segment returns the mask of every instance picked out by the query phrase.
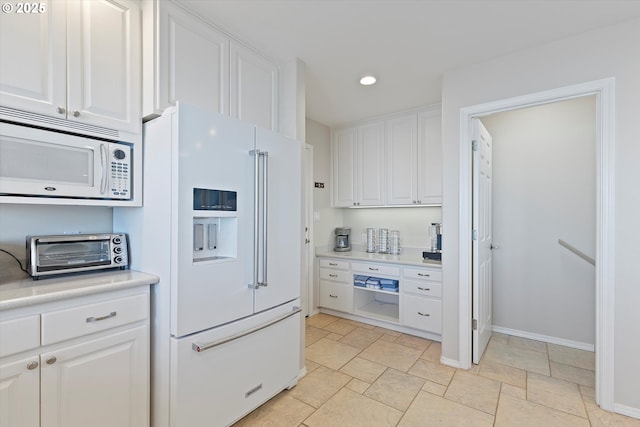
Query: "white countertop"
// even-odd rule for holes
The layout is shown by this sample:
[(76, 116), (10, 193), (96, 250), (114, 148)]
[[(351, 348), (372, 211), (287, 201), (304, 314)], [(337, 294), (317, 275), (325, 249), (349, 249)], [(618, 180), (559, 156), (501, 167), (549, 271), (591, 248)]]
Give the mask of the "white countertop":
[(374, 253), (370, 253), (354, 249), (348, 252), (322, 251), (315, 252), (317, 257), (327, 257), (347, 260), (352, 261), (363, 261), (389, 263), (409, 265), (413, 266), (441, 268), (441, 261), (431, 260), (422, 260), (421, 252), (419, 253), (414, 251), (410, 253), (397, 255)]
[(131, 270), (114, 270), (102, 272), (80, 273), (39, 279), (35, 280), (30, 278), (11, 282), (0, 285), (0, 310), (5, 310), (66, 299), (76, 297), (145, 285), (156, 284), (159, 280), (158, 276)]

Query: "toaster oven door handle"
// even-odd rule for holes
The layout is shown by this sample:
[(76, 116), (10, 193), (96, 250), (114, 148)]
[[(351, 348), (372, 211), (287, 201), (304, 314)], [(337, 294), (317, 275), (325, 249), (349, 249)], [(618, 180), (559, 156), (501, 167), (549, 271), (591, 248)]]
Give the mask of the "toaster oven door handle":
[(107, 149), (105, 144), (100, 145), (101, 160), (102, 172), (102, 176), (100, 190), (100, 194), (105, 194), (107, 189), (108, 179), (108, 166)]

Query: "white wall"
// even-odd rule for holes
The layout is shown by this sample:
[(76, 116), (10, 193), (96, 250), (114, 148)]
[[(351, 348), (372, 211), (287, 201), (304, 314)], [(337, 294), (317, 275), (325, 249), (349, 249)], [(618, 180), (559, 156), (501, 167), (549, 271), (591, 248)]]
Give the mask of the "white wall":
[(522, 51), (473, 66), (446, 72), (443, 78), (443, 159), (444, 183), (443, 223), (447, 231), (450, 250), (443, 262), (443, 357), (459, 361), (459, 252), (457, 231), (459, 215), (459, 125), (461, 108), (546, 90), (611, 77), (615, 77), (615, 221), (616, 225), (615, 244), (614, 290), (615, 310), (614, 362), (615, 366), (614, 399), (616, 406), (640, 411), (640, 370), (637, 365), (640, 343), (638, 337), (640, 289), (640, 274), (637, 266), (640, 253), (638, 222), (640, 215), (640, 192), (637, 185), (640, 181), (640, 148), (637, 123), (640, 116), (640, 56), (639, 52), (640, 19), (592, 31), (570, 38)]
[(324, 183), (324, 188), (314, 188), (313, 192), (314, 200), (314, 213), (319, 216), (319, 220), (314, 221), (314, 245), (316, 249), (325, 250), (334, 246), (334, 229), (343, 225), (343, 213), (342, 209), (335, 209), (331, 207), (331, 131), (329, 127), (307, 118), (306, 123), (306, 142), (313, 145), (314, 165), (314, 181)]
[[(82, 233), (93, 233), (112, 232), (112, 208), (102, 207), (27, 205), (0, 204), (0, 248), (10, 251), (21, 260), (24, 267), (26, 258), (25, 239), (27, 235)], [(4, 253), (0, 253), (0, 284), (12, 280), (28, 277), (25, 273), (21, 272), (14, 260)]]
[(498, 113), (481, 119), (493, 138), (493, 242), (501, 248), (493, 252), (493, 324), (503, 328), (571, 341), (585, 348), (595, 344), (595, 267), (557, 244), (560, 237), (595, 259), (596, 170), (595, 165), (596, 140), (595, 129), (596, 111), (595, 96)]

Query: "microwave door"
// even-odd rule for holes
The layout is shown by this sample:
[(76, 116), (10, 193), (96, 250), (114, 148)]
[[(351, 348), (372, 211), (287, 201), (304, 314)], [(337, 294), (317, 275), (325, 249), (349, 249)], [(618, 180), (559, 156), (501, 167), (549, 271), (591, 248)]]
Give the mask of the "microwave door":
[(15, 126), (7, 130), (3, 125), (0, 141), (0, 193), (15, 195), (28, 195), (60, 197), (104, 197), (108, 187), (107, 165), (108, 161), (107, 144), (97, 140), (36, 129)]

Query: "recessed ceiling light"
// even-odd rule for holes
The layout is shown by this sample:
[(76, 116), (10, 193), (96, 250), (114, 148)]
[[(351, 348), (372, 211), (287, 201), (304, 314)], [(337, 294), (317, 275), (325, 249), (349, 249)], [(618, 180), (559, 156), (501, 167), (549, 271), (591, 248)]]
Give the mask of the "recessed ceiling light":
[(360, 80), (360, 84), (367, 86), (370, 85), (374, 84), (376, 82), (376, 78), (372, 75), (364, 75)]

